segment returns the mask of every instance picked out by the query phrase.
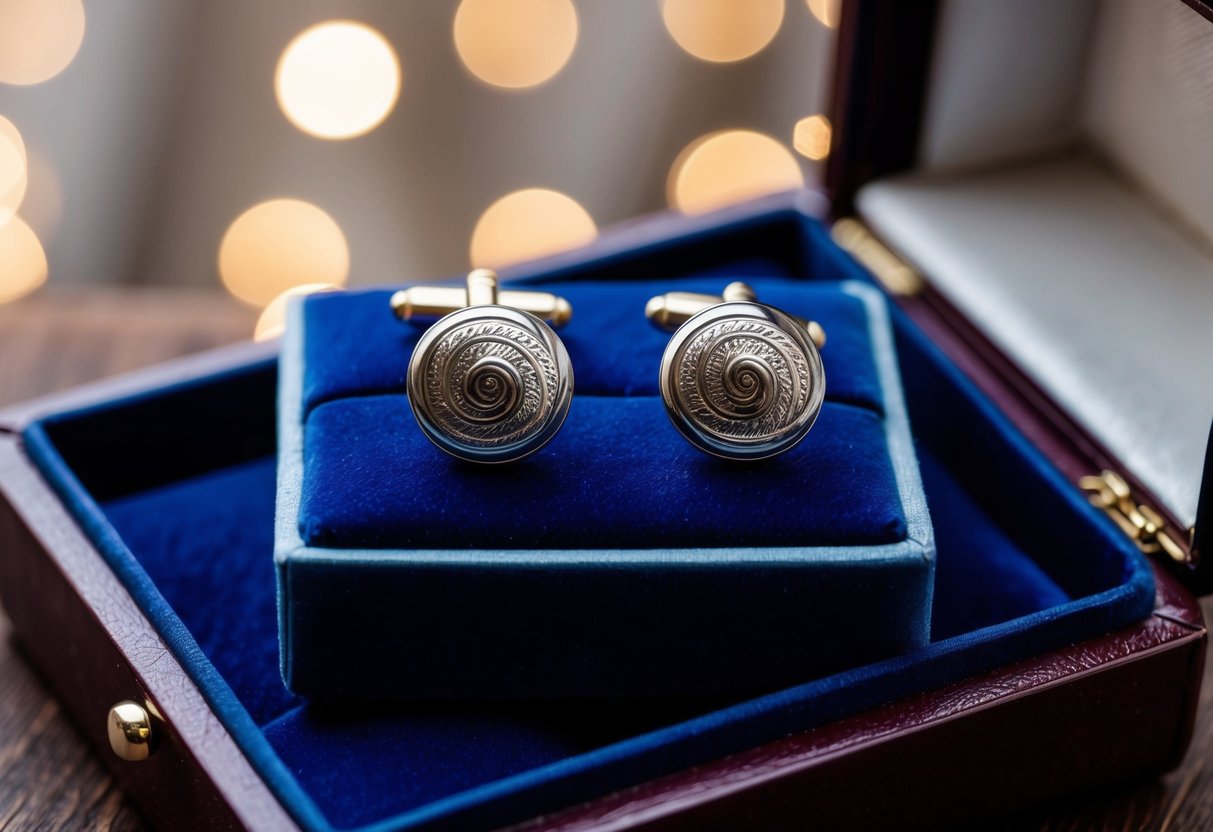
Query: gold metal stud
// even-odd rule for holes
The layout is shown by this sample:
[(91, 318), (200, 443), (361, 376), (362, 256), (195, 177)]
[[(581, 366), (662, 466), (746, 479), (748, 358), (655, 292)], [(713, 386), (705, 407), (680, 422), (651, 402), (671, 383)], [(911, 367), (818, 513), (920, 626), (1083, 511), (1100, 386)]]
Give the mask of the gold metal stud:
[(143, 761), (149, 757), (152, 749), (153, 730), (151, 716), (148, 710), (143, 704), (128, 700), (117, 703), (108, 711), (107, 732), (110, 745), (113, 751), (119, 758), (129, 761)]

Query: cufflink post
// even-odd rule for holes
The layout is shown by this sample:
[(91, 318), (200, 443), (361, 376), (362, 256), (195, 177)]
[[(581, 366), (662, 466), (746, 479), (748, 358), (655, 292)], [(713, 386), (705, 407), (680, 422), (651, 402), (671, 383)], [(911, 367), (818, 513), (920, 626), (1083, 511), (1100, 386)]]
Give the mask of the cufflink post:
[(470, 306), (491, 305), (507, 306), (530, 314), (558, 327), (568, 323), (572, 316), (572, 308), (567, 300), (552, 293), (514, 290), (499, 290), (497, 273), (487, 269), (476, 269), (468, 274), (465, 287), (449, 286), (416, 286), (395, 292), (389, 301), (393, 312), (402, 320), (420, 324), (430, 324), (450, 313)]
[[(720, 296), (699, 293), (671, 292), (651, 298), (646, 305), (645, 316), (654, 326), (669, 332), (675, 331), (695, 315), (713, 306), (727, 302), (758, 302), (754, 289), (744, 282), (737, 281), (727, 285)], [(794, 316), (789, 316), (801, 324), (807, 331), (818, 349), (824, 347), (826, 340), (825, 330), (817, 322)]]

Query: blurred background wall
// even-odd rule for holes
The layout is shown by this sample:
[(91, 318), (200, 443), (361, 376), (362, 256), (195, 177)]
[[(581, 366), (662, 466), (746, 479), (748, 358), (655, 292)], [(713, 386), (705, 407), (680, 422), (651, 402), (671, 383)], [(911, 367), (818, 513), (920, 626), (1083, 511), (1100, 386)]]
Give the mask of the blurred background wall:
[[(17, 129), (27, 162), (28, 186), (17, 213), (42, 243), (51, 282), (219, 286), (222, 270), (230, 291), (260, 305), (291, 282), (384, 283), (459, 273), (475, 260), (490, 266), (584, 241), (602, 226), (669, 206), (698, 211), (738, 197), (815, 182), (830, 130), (823, 117), (837, 10), (836, 0), (422, 0), (392, 3), (363, 0), (0, 0), (0, 113)], [(308, 29), (335, 20), (357, 21), (362, 27)], [(253, 206), (286, 198), (308, 204), (275, 202), (237, 222)], [(717, 135), (706, 145), (697, 139), (729, 128), (749, 132)], [(0, 137), (0, 194), (4, 193), (4, 146)], [(0, 263), (13, 279), (13, 257)], [(349, 138), (317, 137), (344, 129)], [(478, 252), (470, 251), (479, 222)]]

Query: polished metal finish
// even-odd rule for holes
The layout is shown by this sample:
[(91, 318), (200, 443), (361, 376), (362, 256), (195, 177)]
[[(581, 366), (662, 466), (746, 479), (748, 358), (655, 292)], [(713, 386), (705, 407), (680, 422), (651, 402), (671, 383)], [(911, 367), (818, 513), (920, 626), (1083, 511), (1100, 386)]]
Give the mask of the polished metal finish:
[[(756, 301), (756, 295), (751, 287), (741, 281), (727, 285), (721, 296), (683, 292), (670, 292), (650, 299), (646, 305), (645, 316), (657, 327), (673, 332), (696, 314), (713, 305), (726, 301)], [(815, 321), (787, 315), (806, 329), (819, 350), (825, 346), (826, 336), (823, 328)]]
[[(407, 388), (411, 408), (424, 434), (438, 447), (457, 458), (475, 462), (492, 463), (516, 461), (538, 450), (556, 434), (567, 416), (573, 392), (573, 374), (567, 350), (549, 326), (533, 314), (499, 303), (507, 293), (498, 293), (496, 275), (489, 270), (476, 270), (469, 275), (466, 289), (457, 307), (441, 309), (447, 313), (424, 333), (414, 351), (408, 367)], [(569, 306), (564, 299), (548, 294), (531, 304), (532, 308), (542, 305), (555, 313)], [(401, 293), (393, 297), (393, 309), (407, 320), (420, 321), (426, 316), (400, 314), (405, 305), (396, 303)], [(435, 287), (418, 287), (405, 292), (431, 293)], [(435, 311), (432, 294), (427, 297), (427, 310)], [(557, 315), (567, 321), (571, 311)], [(514, 297), (531, 293), (514, 292)]]
[(820, 327), (757, 302), (753, 290), (742, 282), (727, 286), (723, 297), (672, 293), (650, 300), (645, 313), (661, 329), (679, 325), (663, 355), (660, 373), (660, 387), (669, 417), (677, 429), (696, 447), (715, 456), (739, 460), (761, 459), (784, 453), (802, 440), (814, 424), (824, 400), (826, 381), (814, 328), (819, 331), (822, 345), (826, 337)]
[(1089, 494), (1089, 502), (1105, 511), (1123, 532), (1146, 554), (1164, 553), (1174, 561), (1181, 564), (1191, 564), (1193, 560), (1191, 545), (1186, 546), (1175, 537), (1160, 512), (1139, 500), (1125, 479), (1114, 471), (1104, 470), (1100, 474), (1081, 477), (1078, 486)]
[(835, 222), (831, 229), (831, 235), (834, 241), (868, 269), (890, 293), (904, 297), (913, 297), (922, 293), (926, 286), (923, 276), (873, 235), (864, 223), (855, 218), (847, 217)]
[(152, 749), (153, 730), (149, 711), (142, 704), (127, 700), (116, 704), (110, 708), (107, 719), (107, 734), (112, 751), (120, 758), (129, 761), (143, 761), (149, 757)]
[[(403, 320), (421, 324), (433, 323), (454, 310), (470, 305), (466, 287), (444, 286), (417, 286), (396, 292), (391, 299), (391, 306), (396, 315)], [(566, 299), (550, 293), (526, 291), (499, 290), (496, 303), (528, 313), (559, 327), (568, 323), (572, 315), (572, 308)]]

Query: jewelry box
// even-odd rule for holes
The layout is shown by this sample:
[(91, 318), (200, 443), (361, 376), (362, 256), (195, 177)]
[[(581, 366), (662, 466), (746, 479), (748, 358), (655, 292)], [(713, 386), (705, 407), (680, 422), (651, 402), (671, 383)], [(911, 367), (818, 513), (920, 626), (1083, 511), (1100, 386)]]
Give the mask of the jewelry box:
[[(266, 345), (221, 351), (7, 410), (0, 417), (0, 596), (20, 638), (85, 734), (154, 823), (181, 828), (453, 828), (523, 824), (523, 828), (751, 827), (804, 821), (851, 826), (954, 824), (1175, 765), (1188, 746), (1206, 648), (1206, 629), (1191, 590), (1207, 583), (1200, 555), (1209, 501), (1204, 437), (1179, 418), (1160, 431), (1144, 420), (1137, 441), (1121, 446), (1100, 400), (1066, 401), (1066, 377), (1049, 378), (1047, 368), (1080, 364), (1091, 378), (1132, 363), (1124, 328), (1032, 328), (1032, 296), (999, 295), (992, 309), (965, 295), (967, 280), (992, 293), (1008, 249), (1036, 258), (1053, 252), (1056, 282), (1087, 273), (1092, 296), (1109, 285), (1081, 268), (1123, 234), (1146, 233), (1153, 244), (1132, 249), (1163, 272), (1196, 255), (1165, 214), (1133, 209), (1139, 192), (1081, 155), (1051, 157), (1085, 169), (1041, 177), (1043, 203), (964, 168), (917, 178), (915, 146), (938, 90), (930, 79), (948, 45), (1007, 24), (995, 3), (940, 3), (936, 20), (923, 22), (898, 3), (867, 2), (844, 6), (829, 194), (842, 222), (821, 223), (826, 204), (776, 199), (702, 219), (662, 218), (604, 235), (599, 246), (512, 276), (559, 275), (632, 256), (672, 270), (710, 268), (757, 249), (803, 274), (879, 281), (896, 301), (889, 316), (937, 548), (931, 643), (899, 656), (754, 697), (692, 702), (460, 706), (340, 704), (298, 707), (278, 681), (272, 560), (277, 355)], [(1124, 5), (1035, 3), (1012, 19), (1056, 35), (1050, 85), (1025, 88), (1023, 101), (1054, 87), (1090, 39), (1112, 44)], [(1183, 353), (1192, 383), (1179, 390), (1136, 375), (1112, 417), (1208, 406), (1196, 363)], [(118, 759), (107, 736), (110, 707), (127, 700), (147, 710), (152, 739), (146, 760)], [(1133, 217), (1138, 227), (1094, 238), (1083, 223), (1096, 206)], [(1207, 30), (1208, 5), (1167, 0), (1153, 10)], [(972, 215), (987, 211), (989, 229), (960, 226), (950, 197), (959, 194)], [(1069, 230), (1060, 246), (1029, 220), (1050, 217)], [(1149, 302), (1203, 309), (1201, 297), (1153, 294)], [(1166, 343), (1155, 326), (1130, 343), (1150, 351)], [(996, 165), (1049, 163), (1014, 151)], [(1152, 309), (1118, 281), (1126, 308)], [(838, 623), (845, 628), (870, 613), (859, 606)], [(1067, 30), (1054, 15), (1079, 15), (1085, 23)], [(1097, 172), (1116, 186), (1083, 190)], [(995, 18), (965, 19), (974, 5)], [(990, 78), (1014, 77), (1006, 65)]]

